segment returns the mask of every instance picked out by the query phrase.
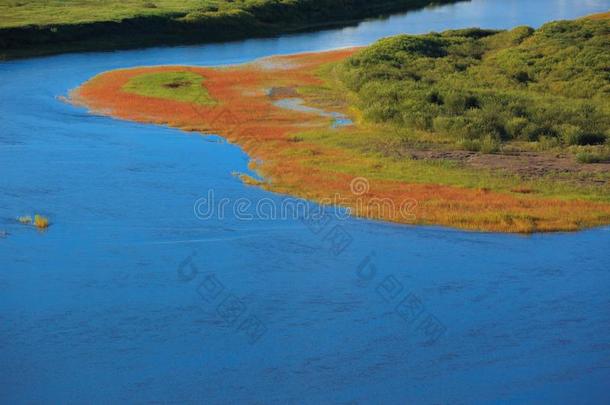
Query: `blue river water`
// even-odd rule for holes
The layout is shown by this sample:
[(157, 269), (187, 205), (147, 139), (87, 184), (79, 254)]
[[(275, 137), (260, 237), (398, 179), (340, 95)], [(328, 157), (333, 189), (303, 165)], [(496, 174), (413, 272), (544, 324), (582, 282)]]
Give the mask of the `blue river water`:
[[(610, 402), (610, 227), (579, 232), (525, 236), (466, 232), (437, 227), (401, 226), (354, 218), (304, 221), (292, 218), (246, 218), (231, 211), (204, 219), (192, 209), (202, 197), (231, 201), (268, 199), (279, 206), (287, 198), (244, 185), (232, 172), (248, 172), (248, 155), (220, 138), (95, 116), (58, 98), (100, 72), (123, 67), (166, 64), (219, 65), (249, 61), (263, 56), (367, 44), (387, 35), (467, 27), (506, 28), (518, 25), (538, 26), (549, 20), (574, 17), (610, 9), (610, 1), (528, 0), (476, 0), (368, 21), (349, 28), (210, 45), (64, 55), (0, 63), (0, 403), (255, 403), (259, 404), (384, 403), (530, 403), (601, 404)], [(17, 223), (15, 217), (36, 213), (47, 215), (53, 224), (45, 233)]]

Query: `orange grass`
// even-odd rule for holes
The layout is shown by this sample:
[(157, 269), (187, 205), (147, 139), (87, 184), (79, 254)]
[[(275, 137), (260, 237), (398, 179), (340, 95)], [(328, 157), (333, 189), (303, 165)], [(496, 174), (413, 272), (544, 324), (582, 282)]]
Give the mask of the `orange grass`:
[(610, 11), (608, 12), (601, 13), (590, 15), (583, 18), (585, 18), (593, 20), (603, 20), (610, 19)]
[(34, 218), (34, 225), (39, 229), (44, 229), (48, 228), (49, 224), (49, 222), (48, 218), (38, 214), (36, 214)]
[[(516, 195), (485, 190), (434, 184), (412, 184), (391, 180), (375, 180), (370, 182), (370, 189), (362, 195), (355, 195), (350, 188), (351, 175), (329, 171), (324, 166), (349, 159), (366, 161), (347, 150), (304, 141), (295, 142), (298, 133), (305, 129), (328, 126), (328, 118), (274, 107), (266, 89), (273, 87), (289, 87), (294, 88), (322, 84), (315, 72), (322, 64), (341, 60), (352, 54), (356, 49), (344, 49), (335, 51), (273, 57), (249, 64), (229, 68), (167, 67), (151, 67), (112, 71), (96, 76), (72, 93), (73, 102), (86, 106), (95, 112), (133, 121), (163, 124), (190, 131), (219, 134), (240, 145), (259, 165), (255, 168), (267, 180), (263, 183), (247, 182), (270, 190), (322, 202), (332, 200), (334, 196), (340, 195), (342, 205), (350, 206), (356, 215), (404, 223), (435, 224), (474, 230), (509, 232), (568, 231), (610, 223), (610, 204), (580, 200), (563, 200), (538, 197), (534, 195)], [(209, 95), (217, 104), (208, 106), (165, 99), (153, 98), (125, 92), (121, 88), (132, 78), (141, 74), (186, 70), (202, 75)], [(389, 199), (397, 207), (407, 199), (416, 202), (410, 208), (410, 215), (400, 215), (396, 212), (376, 209), (378, 199)]]

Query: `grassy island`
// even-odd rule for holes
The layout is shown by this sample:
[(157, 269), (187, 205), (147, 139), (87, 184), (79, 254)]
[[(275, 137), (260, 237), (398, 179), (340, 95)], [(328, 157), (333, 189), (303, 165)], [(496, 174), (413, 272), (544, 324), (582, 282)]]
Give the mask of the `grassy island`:
[[(325, 203), (340, 194), (342, 205), (350, 206), (356, 215), (398, 222), (445, 225), (464, 229), (507, 232), (569, 231), (610, 223), (609, 100), (610, 82), (608, 78), (610, 21), (599, 16), (595, 19), (553, 22), (536, 30), (524, 27), (502, 32), (470, 29), (416, 36), (405, 35), (384, 39), (366, 48), (274, 57), (228, 68), (150, 67), (107, 72), (92, 79), (72, 93), (73, 101), (99, 113), (142, 122), (165, 124), (185, 130), (219, 134), (242, 147), (252, 158), (252, 165), (265, 180), (255, 186)], [(392, 211), (379, 210), (378, 201), (412, 202), (412, 216), (401, 216)], [(352, 125), (339, 125), (333, 112), (351, 118)], [(354, 178), (367, 178), (366, 187), (354, 191)]]

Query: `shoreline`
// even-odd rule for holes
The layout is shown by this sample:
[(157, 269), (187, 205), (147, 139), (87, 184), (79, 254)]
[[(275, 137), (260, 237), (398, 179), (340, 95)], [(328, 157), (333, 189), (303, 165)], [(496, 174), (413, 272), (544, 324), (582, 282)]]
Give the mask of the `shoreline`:
[[(334, 7), (323, 7), (323, 12), (316, 22), (312, 22), (307, 3), (287, 3), (279, 6), (271, 1), (258, 6), (200, 13), (196, 11), (138, 15), (115, 20), (93, 20), (80, 22), (12, 25), (0, 27), (0, 61), (46, 56), (65, 53), (96, 51), (110, 51), (165, 46), (193, 45), (259, 38), (272, 38), (281, 35), (352, 26), (369, 18), (386, 17), (392, 14), (465, 1), (461, 0), (386, 0), (374, 5), (354, 0), (345, 5)], [(283, 13), (284, 19), (269, 19), (268, 14)]]
[[(470, 188), (439, 183), (398, 181), (378, 175), (377, 162), (367, 156), (355, 155), (354, 151), (325, 144), (324, 137), (354, 137), (368, 126), (360, 121), (348, 104), (308, 89), (326, 85), (318, 70), (325, 65), (341, 61), (355, 52), (358, 48), (346, 48), (327, 52), (275, 56), (257, 60), (247, 64), (212, 68), (169, 66), (143, 67), (105, 72), (95, 77), (71, 93), (72, 102), (100, 114), (133, 121), (166, 125), (191, 132), (214, 133), (241, 147), (251, 158), (251, 168), (265, 180), (261, 183), (244, 182), (274, 192), (327, 204), (338, 194), (341, 198), (340, 205), (351, 207), (355, 216), (413, 225), (437, 225), (474, 231), (520, 233), (573, 231), (610, 224), (610, 202), (574, 199), (568, 200), (494, 190), (486, 187)], [(203, 84), (216, 105), (201, 105), (192, 100), (172, 100), (124, 92), (124, 85), (135, 77), (147, 74), (180, 74), (180, 72), (200, 75), (204, 80)], [(304, 100), (307, 106), (344, 114), (354, 121), (355, 125), (339, 128), (330, 128), (328, 117), (280, 108), (272, 103), (283, 95), (269, 95), (269, 88), (288, 88)], [(355, 193), (352, 184), (355, 178), (365, 178), (367, 182), (365, 193)], [(399, 209), (406, 200), (413, 211), (406, 214)], [(382, 203), (395, 208), (384, 211), (379, 207)]]

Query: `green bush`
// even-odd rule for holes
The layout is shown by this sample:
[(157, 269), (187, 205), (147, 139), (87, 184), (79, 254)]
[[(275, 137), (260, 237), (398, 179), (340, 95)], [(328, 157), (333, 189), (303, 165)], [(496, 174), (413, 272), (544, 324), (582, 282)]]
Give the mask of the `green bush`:
[(610, 153), (606, 151), (605, 153), (581, 152), (577, 153), (577, 160), (578, 162), (587, 164), (596, 163), (610, 162)]
[(470, 151), (486, 153), (495, 153), (501, 150), (501, 142), (497, 139), (491, 136), (486, 136), (481, 139), (461, 139), (458, 144), (464, 149)]
[(515, 139), (523, 139), (528, 130), (529, 120), (526, 118), (518, 116), (515, 116), (506, 121), (506, 130), (510, 138)]
[(419, 36), (403, 35), (384, 39), (352, 56), (341, 65), (338, 75), (348, 88), (357, 94), (365, 117), (373, 122), (388, 122), (453, 137), (462, 147), (472, 150), (496, 150), (502, 142), (517, 140), (544, 143), (543, 147), (575, 145), (594, 145), (604, 143), (610, 126), (610, 116), (607, 101), (610, 96), (610, 81), (608, 77), (610, 24), (608, 20), (579, 20), (549, 23), (536, 31), (526, 26), (503, 32), (475, 29), (456, 30)]
[(576, 138), (576, 143), (574, 144), (581, 145), (599, 145), (605, 143), (607, 137), (603, 134), (595, 133), (580, 133)]
[(580, 127), (569, 125), (565, 125), (561, 127), (561, 135), (563, 140), (565, 144), (570, 145), (600, 145), (605, 143), (606, 139), (606, 135), (602, 133), (592, 133), (583, 131)]

